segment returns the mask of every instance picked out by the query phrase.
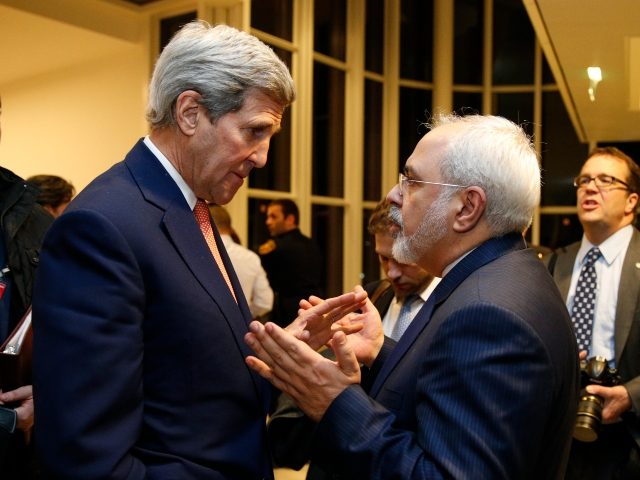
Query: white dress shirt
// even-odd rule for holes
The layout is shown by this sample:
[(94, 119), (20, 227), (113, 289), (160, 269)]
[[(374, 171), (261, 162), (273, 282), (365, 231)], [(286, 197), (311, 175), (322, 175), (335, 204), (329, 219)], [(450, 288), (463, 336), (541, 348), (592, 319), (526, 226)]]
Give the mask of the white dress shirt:
[(273, 305), (274, 295), (268, 281), (266, 273), (262, 266), (259, 256), (254, 252), (241, 245), (235, 243), (229, 235), (225, 234), (221, 234), (222, 241), (230, 258), (253, 317), (253, 319), (272, 310)]
[[(391, 338), (393, 331), (398, 319), (402, 305), (402, 301), (400, 301), (394, 296), (382, 320), (383, 331), (385, 336)], [(433, 291), (441, 280), (439, 277), (434, 277), (432, 280), (419, 294), (421, 301), (416, 301), (412, 304), (410, 312), (411, 318), (415, 317)]]
[[(603, 356), (615, 366), (615, 320), (621, 273), (624, 260), (633, 232), (633, 225), (628, 225), (612, 235), (599, 245), (597, 246), (603, 255), (595, 263), (597, 283), (595, 311), (591, 347), (588, 352), (587, 359), (596, 356)], [(573, 269), (570, 287), (566, 302), (569, 312), (571, 312), (577, 283), (585, 256), (590, 249), (597, 245), (592, 244), (583, 236), (580, 248), (577, 254)]]

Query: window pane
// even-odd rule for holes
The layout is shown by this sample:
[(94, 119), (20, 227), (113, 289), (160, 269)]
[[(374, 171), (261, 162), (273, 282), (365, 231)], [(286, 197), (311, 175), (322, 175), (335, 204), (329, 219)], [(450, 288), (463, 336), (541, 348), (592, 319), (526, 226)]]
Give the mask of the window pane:
[(384, 0), (367, 0), (366, 7), (366, 28), (365, 61), (365, 68), (366, 70), (382, 74), (383, 70), (384, 38)]
[(365, 93), (364, 160), (363, 191), (365, 201), (366, 200), (378, 201), (381, 194), (382, 148), (382, 84), (378, 82), (370, 80), (365, 80)]
[(454, 29), (454, 83), (480, 85), (482, 84), (483, 64), (483, 2), (478, 0), (455, 0), (454, 20), (455, 24)]
[[(291, 140), (290, 108), (288, 108), (283, 117), (281, 131), (271, 139), (266, 166), (260, 169), (253, 169), (249, 177), (249, 187), (255, 188), (284, 191), (290, 191)], [(291, 52), (274, 47), (272, 47), (277, 55), (281, 58), (288, 67), (291, 68)]]
[(257, 252), (260, 245), (270, 238), (269, 232), (265, 224), (266, 218), (267, 207), (271, 200), (249, 198), (248, 203), (248, 237), (247, 246), (252, 250)]
[(533, 84), (534, 78), (534, 32), (525, 9), (521, 0), (494, 0), (494, 28), (493, 51), (493, 84)]
[(373, 236), (367, 230), (369, 218), (373, 210), (365, 209), (363, 212), (363, 251), (361, 279), (361, 283), (363, 286), (373, 281), (380, 279), (380, 266), (377, 254), (375, 252), (375, 241)]
[(482, 110), (482, 93), (464, 92), (454, 92), (453, 97), (453, 110), (459, 115), (481, 114)]
[(543, 172), (542, 205), (575, 205), (576, 201), (575, 189), (572, 184), (574, 178), (579, 172), (582, 164), (586, 159), (588, 152), (588, 145), (579, 142), (561, 98), (559, 92), (548, 92), (543, 94), (542, 131), (542, 143), (541, 162)]
[(428, 82), (432, 81), (433, 53), (433, 0), (402, 0), (401, 7), (401, 25), (400, 74), (401, 78), (420, 80)]
[(422, 136), (427, 133), (427, 129), (424, 123), (430, 119), (430, 115), (432, 99), (432, 91), (404, 88), (400, 88), (400, 116), (399, 121), (400, 125), (399, 136), (399, 160), (398, 170), (402, 171), (407, 160)]
[(314, 50), (327, 55), (344, 61), (346, 57), (346, 2), (343, 0), (323, 0), (314, 2), (315, 12)]
[(540, 237), (541, 245), (554, 249), (568, 245), (582, 238), (582, 228), (577, 216), (574, 214), (550, 215), (546, 214), (541, 216), (541, 235)]
[(171, 39), (175, 33), (182, 28), (185, 24), (197, 19), (197, 12), (193, 11), (180, 15), (161, 19), (160, 24), (160, 40), (159, 51), (161, 51)]
[(313, 186), (312, 191), (314, 195), (343, 197), (344, 117), (344, 72), (316, 62), (314, 67), (313, 146)]
[(326, 292), (329, 297), (338, 295), (343, 293), (342, 279), (343, 265), (343, 207), (319, 205), (312, 205), (312, 237), (319, 247), (324, 257), (325, 271), (325, 277)]
[(293, 0), (260, 0), (251, 2), (251, 26), (258, 29), (284, 39), (291, 40), (292, 36)]
[(532, 93), (504, 93), (502, 94), (494, 94), (492, 110), (495, 115), (504, 117), (521, 126), (529, 136), (533, 136), (533, 105), (534, 99)]

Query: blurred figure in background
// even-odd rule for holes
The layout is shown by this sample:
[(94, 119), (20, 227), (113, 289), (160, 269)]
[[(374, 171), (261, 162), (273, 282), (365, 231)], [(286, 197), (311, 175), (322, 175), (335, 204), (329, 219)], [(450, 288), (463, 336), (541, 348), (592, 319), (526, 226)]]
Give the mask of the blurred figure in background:
[(28, 183), (35, 186), (40, 190), (36, 201), (55, 218), (61, 215), (75, 194), (75, 189), (72, 184), (59, 176), (51, 175), (36, 175), (26, 179)]
[(266, 222), (271, 238), (259, 247), (258, 251), (264, 268), (268, 276), (269, 282), (275, 293), (275, 298), (271, 321), (283, 327), (292, 322), (297, 316), (300, 299), (307, 298), (311, 295), (324, 296), (323, 281), (323, 260), (319, 249), (312, 239), (302, 234), (299, 228), (299, 211), (297, 206), (292, 200), (286, 199), (273, 200), (268, 206)]
[(234, 268), (248, 303), (253, 318), (258, 318), (270, 312), (273, 306), (274, 295), (267, 279), (267, 275), (261, 264), (259, 256), (254, 252), (234, 241), (232, 224), (230, 215), (224, 207), (217, 205), (209, 205), (209, 209)]
[(566, 478), (572, 480), (640, 479), (640, 233), (634, 226), (640, 193), (640, 169), (633, 159), (615, 147), (605, 147), (592, 150), (573, 183), (576, 189), (578, 217), (583, 229), (583, 237), (580, 241), (558, 250), (548, 257), (548, 266), (571, 314), (582, 358), (605, 357), (620, 376), (621, 385), (588, 385), (588, 393), (600, 396), (603, 400), (601, 431), (594, 442), (573, 441)]
[[(31, 304), (34, 277), (39, 261), (39, 254), (44, 236), (52, 221), (51, 216), (36, 202), (37, 190), (12, 172), (0, 166), (0, 345), (4, 342), (20, 321)], [(34, 420), (34, 412), (32, 386), (29, 384), (0, 391), (0, 478), (25, 480), (37, 477), (32, 447), (28, 443)], [(3, 107), (0, 100), (0, 114)], [(0, 388), (4, 380), (0, 378)]]

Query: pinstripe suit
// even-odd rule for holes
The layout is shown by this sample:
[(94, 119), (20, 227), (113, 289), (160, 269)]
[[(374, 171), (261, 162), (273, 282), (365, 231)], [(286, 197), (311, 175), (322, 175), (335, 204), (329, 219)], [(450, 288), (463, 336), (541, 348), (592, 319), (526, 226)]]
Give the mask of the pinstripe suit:
[(514, 234), (486, 241), (464, 258), (445, 276), (396, 346), (387, 341), (371, 369), (373, 383), (368, 395), (361, 386), (351, 385), (334, 400), (317, 426), (312, 459), (350, 479), (479, 478), (503, 479), (561, 478), (564, 471), (575, 413), (578, 376), (577, 349), (566, 307), (544, 265), (525, 247), (520, 235)]

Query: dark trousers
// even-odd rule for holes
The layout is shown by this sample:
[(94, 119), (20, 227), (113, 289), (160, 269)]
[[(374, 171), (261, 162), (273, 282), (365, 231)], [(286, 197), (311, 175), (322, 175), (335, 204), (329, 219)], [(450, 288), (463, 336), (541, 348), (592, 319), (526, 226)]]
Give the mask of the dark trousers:
[(625, 480), (640, 479), (640, 450), (622, 422), (608, 425), (604, 425), (598, 439), (594, 442), (587, 443), (573, 440), (565, 480)]

